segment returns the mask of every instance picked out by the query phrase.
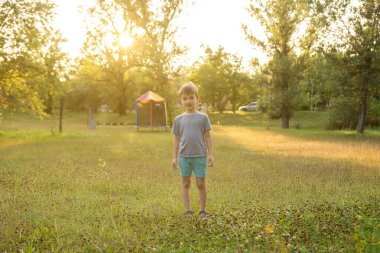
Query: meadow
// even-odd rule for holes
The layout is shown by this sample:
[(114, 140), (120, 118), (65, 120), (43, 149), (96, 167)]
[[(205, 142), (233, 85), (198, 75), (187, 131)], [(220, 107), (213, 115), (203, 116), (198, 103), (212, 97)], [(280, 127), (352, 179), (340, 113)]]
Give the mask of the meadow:
[[(260, 113), (210, 114), (213, 130), (215, 165), (210, 169), (207, 181), (209, 217), (205, 220), (197, 216), (184, 218), (180, 192), (180, 178), (177, 171), (171, 170), (172, 135), (168, 132), (146, 130), (136, 131), (133, 125), (133, 114), (123, 117), (111, 116), (111, 125), (97, 126), (96, 130), (87, 129), (85, 114), (65, 114), (63, 133), (57, 133), (57, 117), (39, 120), (23, 115), (3, 115), (0, 126), (0, 252), (188, 252), (380, 252), (380, 130), (368, 130), (363, 136), (351, 131), (327, 131), (322, 128), (327, 119), (325, 112), (297, 112), (291, 122), (291, 128), (287, 130), (279, 129), (279, 121), (267, 119)], [(193, 181), (191, 193), (193, 211), (198, 209), (198, 193)]]

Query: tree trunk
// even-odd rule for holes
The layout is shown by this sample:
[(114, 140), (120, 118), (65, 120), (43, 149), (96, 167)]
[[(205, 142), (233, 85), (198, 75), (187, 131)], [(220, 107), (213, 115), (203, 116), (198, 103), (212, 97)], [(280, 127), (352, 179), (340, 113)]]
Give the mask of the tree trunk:
[(368, 87), (370, 71), (372, 60), (368, 56), (365, 60), (365, 71), (362, 72), (364, 76), (363, 77), (362, 86), (361, 84), (360, 91), (360, 103), (358, 121), (357, 125), (356, 130), (359, 133), (363, 133), (365, 128), (365, 123), (367, 107), (367, 101)]
[(236, 104), (237, 96), (236, 92), (237, 93), (235, 86), (233, 88), (232, 104), (232, 110), (235, 115), (236, 108)]
[(289, 84), (288, 77), (286, 73), (283, 73), (282, 76), (282, 84), (283, 82), (282, 92), (281, 97), (282, 95), (282, 105), (281, 112), (282, 128), (284, 129), (288, 129), (289, 127), (289, 122), (290, 118), (289, 99), (288, 95), (289, 89)]
[(167, 103), (167, 113), (168, 119), (167, 117), (168, 127), (171, 127), (173, 125), (172, 116), (172, 109), (170, 103)]
[(119, 116), (122, 116), (126, 115), (126, 107), (124, 99), (126, 99), (122, 97), (121, 99), (120, 97), (117, 108)]
[(366, 109), (366, 101), (361, 101), (359, 112), (358, 122), (357, 124), (356, 131), (359, 133), (363, 133), (365, 128)]
[[(363, 88), (361, 96), (358, 120), (356, 130), (359, 133), (363, 133), (365, 128), (365, 123), (367, 107), (367, 95), (366, 90), (367, 89)], [(364, 87), (366, 87), (366, 84), (364, 79), (363, 86)]]
[(50, 115), (52, 114), (53, 106), (53, 96), (50, 94), (49, 93), (47, 100), (46, 99), (46, 104), (45, 113), (49, 114)]
[(62, 132), (63, 116), (63, 112), (65, 100), (65, 98), (63, 97), (60, 98), (59, 114), (59, 130), (60, 134)]
[(284, 129), (288, 129), (289, 127), (289, 116), (287, 115), (282, 115), (281, 119), (282, 121), (282, 128)]
[(237, 94), (237, 89), (235, 84), (234, 82), (233, 73), (230, 77), (230, 86), (232, 89), (232, 102), (231, 100), (232, 104), (232, 110), (235, 115), (236, 107)]
[(119, 93), (118, 95), (119, 99), (117, 107), (118, 112), (119, 116), (124, 116), (126, 115), (127, 103), (127, 84), (125, 83), (124, 76), (124, 72), (122, 71), (123, 72), (118, 72), (117, 80), (119, 89)]

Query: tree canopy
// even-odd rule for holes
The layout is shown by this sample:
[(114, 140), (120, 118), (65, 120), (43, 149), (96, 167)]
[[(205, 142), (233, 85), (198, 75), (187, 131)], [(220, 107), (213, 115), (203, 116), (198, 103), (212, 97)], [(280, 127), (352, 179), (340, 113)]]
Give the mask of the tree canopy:
[(55, 6), (46, 1), (6, 0), (0, 4), (0, 87), (0, 113), (5, 110), (16, 111), (29, 111), (39, 115), (43, 115), (46, 108), (46, 98), (54, 92), (57, 88), (57, 82), (62, 75), (61, 70), (65, 67), (61, 64), (65, 56), (61, 53), (58, 45), (62, 40), (58, 31), (52, 28), (53, 8)]
[(349, 79), (338, 85), (342, 86), (341, 98), (346, 97), (344, 100), (353, 102), (353, 106), (350, 114), (357, 114), (356, 132), (363, 133), (368, 110), (370, 102), (376, 102), (373, 98), (379, 94), (380, 82), (380, 1), (370, 0), (359, 1), (356, 5), (348, 0), (339, 0), (337, 1), (328, 1), (319, 3), (318, 16), (320, 24), (319, 32), (330, 35), (328, 40), (321, 40), (320, 45), (327, 58), (332, 61), (348, 74)]
[(81, 55), (76, 60), (76, 67), (72, 68), (67, 55), (60, 49), (65, 40), (53, 24), (55, 5), (48, 1), (5, 0), (0, 3), (0, 113), (8, 111), (28, 111), (40, 116), (52, 113), (58, 98), (67, 97), (67, 108), (78, 110), (95, 110), (105, 103), (121, 115), (133, 110), (135, 98), (150, 89), (165, 96), (168, 105), (169, 119), (177, 101), (177, 90), (182, 83), (191, 80), (199, 86), (201, 94), (201, 102), (209, 105), (212, 110), (222, 112), (228, 108), (235, 112), (240, 105), (258, 100), (260, 111), (272, 117), (281, 118), (281, 126), (287, 129), (294, 110), (311, 110), (328, 109), (330, 114), (329, 128), (351, 128), (362, 134), (367, 125), (380, 125), (380, 2), (373, 0), (338, 0), (334, 1), (320, 0), (307, 1), (299, 0), (252, 0), (246, 10), (251, 17), (260, 24), (264, 31), (264, 38), (259, 37), (254, 22), (242, 25), (242, 30), (253, 48), (264, 51), (269, 60), (263, 64), (252, 58), (249, 71), (243, 68), (243, 57), (226, 51), (221, 44), (217, 49), (203, 44), (204, 54), (193, 64), (178, 64), (177, 58), (187, 51), (177, 42), (178, 20), (187, 6), (183, 0), (135, 0), (131, 1), (111, 0), (96, 1), (93, 6), (84, 11), (88, 16), (86, 38)]
[(262, 72), (269, 76), (267, 97), (262, 102), (271, 110), (277, 110), (282, 120), (282, 128), (289, 128), (289, 122), (293, 109), (293, 102), (296, 95), (296, 87), (298, 84), (297, 57), (296, 52), (297, 42), (294, 37), (296, 34), (300, 25), (306, 19), (308, 12), (308, 6), (304, 1), (290, 0), (270, 0), (268, 1), (252, 1), (249, 7), (249, 11), (252, 16), (258, 20), (265, 30), (266, 40), (262, 40), (256, 37), (250, 30), (248, 25), (243, 26), (247, 38), (253, 45), (262, 49), (270, 58), (268, 63), (264, 68)]

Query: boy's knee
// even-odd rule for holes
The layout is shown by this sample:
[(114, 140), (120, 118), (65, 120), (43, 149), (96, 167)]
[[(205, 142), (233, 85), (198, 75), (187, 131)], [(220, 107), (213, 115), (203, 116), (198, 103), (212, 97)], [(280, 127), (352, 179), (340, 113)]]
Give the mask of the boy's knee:
[(189, 189), (191, 185), (191, 180), (183, 180), (182, 182), (182, 186), (187, 189)]
[(200, 190), (204, 190), (206, 186), (205, 187), (205, 182), (197, 182), (196, 184), (198, 189)]

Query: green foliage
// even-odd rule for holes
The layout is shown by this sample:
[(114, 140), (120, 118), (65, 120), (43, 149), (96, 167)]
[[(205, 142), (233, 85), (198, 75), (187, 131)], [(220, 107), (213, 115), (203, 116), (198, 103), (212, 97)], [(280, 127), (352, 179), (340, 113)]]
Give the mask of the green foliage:
[[(101, 68), (103, 75), (101, 90), (108, 104), (121, 115), (124, 115), (134, 102), (136, 95), (140, 95), (150, 89), (160, 94), (164, 94), (170, 109), (174, 103), (173, 99), (174, 95), (170, 80), (176, 72), (172, 65), (173, 58), (183, 53), (183, 51), (174, 40), (176, 29), (173, 24), (174, 20), (181, 11), (182, 0), (154, 2), (150, 0), (140, 1), (116, 1), (100, 1), (88, 10), (93, 20), (88, 27), (87, 39), (85, 47), (86, 54), (92, 57)], [(128, 47), (121, 45), (120, 40), (124, 35), (132, 36), (134, 42)]]
[(205, 48), (205, 55), (202, 63), (198, 63), (199, 65), (194, 67), (192, 79), (199, 87), (199, 89), (201, 96), (202, 102), (212, 105), (214, 109), (223, 112), (225, 106), (227, 102), (226, 94), (228, 89), (228, 77), (225, 69), (226, 67), (228, 54), (224, 50), (221, 46), (215, 53), (209, 48)]
[(238, 97), (237, 101), (239, 105), (245, 105), (249, 103), (254, 101), (258, 101), (260, 96), (262, 93), (262, 88), (264, 84), (264, 82), (261, 77), (263, 77), (259, 73), (252, 75), (253, 76), (246, 74), (238, 75), (240, 79), (240, 85), (238, 91)]
[(373, 217), (369, 216), (362, 211), (365, 208), (361, 207), (356, 216), (355, 228), (354, 232), (354, 236), (356, 244), (356, 249), (355, 247), (356, 252), (369, 252), (374, 253), (380, 251), (380, 219), (377, 217)]
[(354, 129), (357, 122), (357, 113), (356, 100), (352, 98), (346, 97), (337, 97), (339, 98), (334, 98), (332, 102), (332, 108), (330, 116), (329, 123), (327, 127), (329, 129), (350, 129), (350, 130)]
[(369, 100), (369, 108), (367, 114), (368, 112), (366, 119), (366, 125), (370, 127), (375, 127), (380, 126), (380, 99), (372, 98), (373, 99)]
[(305, 110), (307, 109), (311, 110), (324, 109), (330, 105), (330, 101), (333, 95), (334, 86), (337, 73), (335, 72), (337, 68), (333, 66), (333, 64), (320, 54), (316, 54), (308, 57), (304, 60), (305, 70), (302, 79), (300, 83), (300, 91), (299, 96), (297, 100), (298, 108)]
[(201, 102), (212, 106), (213, 109), (223, 113), (228, 102), (232, 102), (232, 110), (235, 111), (238, 103), (243, 103), (250, 102), (254, 97), (255, 89), (251, 78), (241, 70), (241, 58), (238, 57), (225, 52), (223, 47), (219, 47), (215, 52), (210, 48), (208, 46), (205, 50), (205, 54), (201, 62), (198, 62), (193, 65), (190, 79), (200, 86)]
[(101, 67), (94, 62), (89, 59), (85, 59), (81, 61), (81, 62), (78, 70), (74, 78), (70, 80), (69, 85), (71, 86), (69, 91), (67, 95), (67, 99), (66, 108), (68, 109), (77, 111), (82, 110), (86, 110), (90, 109), (95, 112), (100, 105), (105, 101), (107, 102), (108, 93), (104, 94), (102, 90), (102, 85), (101, 81), (103, 78)]
[[(356, 128), (357, 123), (358, 119), (357, 120), (358, 111), (357, 102), (355, 98), (349, 97), (341, 97), (337, 98), (334, 98), (332, 102), (333, 104), (332, 108), (330, 112), (330, 116), (329, 123), (327, 127), (329, 129), (348, 129), (352, 130)], [(374, 99), (369, 100), (369, 105), (367, 113), (366, 122), (366, 126), (375, 127), (380, 126), (380, 104), (378, 100)]]
[(9, 64), (11, 60), (14, 60), (20, 57), (31, 56), (37, 53), (43, 43), (46, 42), (46, 33), (49, 27), (49, 23), (53, 15), (52, 11), (53, 7), (52, 3), (47, 3), (43, 1), (33, 1), (33, 2), (22, 0), (18, 1), (12, 0), (6, 0), (1, 2), (0, 7), (0, 13), (1, 17), (0, 22), (1, 28), (0, 47), (0, 54), (2, 63)]
[(308, 12), (307, 3), (303, 1), (287, 0), (273, 0), (269, 1), (251, 1), (249, 12), (251, 16), (257, 19), (263, 27), (267, 38), (265, 41), (260, 39), (253, 33), (249, 29), (247, 25), (243, 26), (247, 38), (253, 46), (258, 47), (265, 51), (270, 58), (269, 62), (261, 70), (264, 74), (268, 76), (266, 90), (263, 94), (261, 102), (266, 109), (274, 116), (280, 115), (282, 119), (282, 128), (288, 128), (290, 118), (294, 109), (294, 101), (298, 91), (297, 87), (300, 73), (294, 46), (296, 43), (294, 39), (298, 26), (306, 20)]
[(356, 129), (360, 134), (364, 131), (367, 113), (369, 106), (369, 101), (373, 95), (379, 94), (380, 67), (379, 63), (380, 51), (380, 47), (378, 42), (380, 38), (380, 27), (377, 22), (380, 18), (380, 5), (379, 1), (367, 0), (359, 1), (355, 6), (349, 0), (340, 0), (338, 1), (326, 1), (324, 7), (320, 9), (319, 17), (319, 21), (321, 25), (320, 32), (323, 36), (333, 38), (329, 41), (321, 39), (320, 47), (330, 58), (335, 59), (335, 64), (340, 66), (341, 69), (346, 71), (350, 77), (352, 93), (349, 96), (355, 100), (357, 109), (356, 114), (357, 120)]
[(62, 52), (60, 48), (61, 43), (65, 41), (61, 36), (60, 32), (53, 30), (49, 35), (49, 42), (45, 46), (47, 50), (41, 54), (44, 73), (43, 71), (43, 79), (39, 86), (39, 96), (43, 99), (45, 106), (45, 113), (52, 114), (54, 101), (57, 101), (66, 94), (68, 90), (64, 87), (68, 85), (64, 82), (69, 79), (69, 69), (70, 65), (67, 54)]
[[(84, 73), (78, 74), (78, 79), (87, 79), (88, 81), (84, 83), (84, 88), (91, 92), (93, 97), (101, 97), (108, 98), (106, 102), (111, 105), (113, 110), (117, 111), (121, 115), (126, 114), (127, 104), (132, 103), (131, 98), (126, 96), (131, 92), (130, 87), (130, 83), (125, 77), (125, 73), (136, 65), (136, 61), (133, 48), (121, 45), (120, 41), (124, 34), (130, 32), (134, 26), (132, 22), (123, 19), (122, 18), (122, 13), (118, 5), (113, 1), (106, 3), (99, 0), (96, 5), (88, 10), (91, 20), (90, 24), (87, 28), (87, 36), (84, 50), (87, 57), (82, 63), (84, 64), (82, 68), (90, 71), (96, 69), (91, 75)], [(92, 68), (86, 68), (86, 62), (95, 66)], [(124, 24), (121, 26), (115, 26), (121, 19)], [(93, 107), (100, 106), (100, 104), (90, 106)], [(97, 102), (94, 98), (92, 102)]]
[(47, 103), (56, 95), (60, 93), (60, 79), (64, 77), (65, 67), (64, 65), (65, 57), (59, 49), (59, 44), (63, 41), (59, 33), (51, 27), (53, 15), (53, 5), (45, 1), (22, 1), (7, 0), (0, 3), (0, 62), (1, 66), (0, 71), (0, 113), (6, 111), (27, 111), (42, 116), (44, 115), (44, 110), (51, 111), (51, 104)]

